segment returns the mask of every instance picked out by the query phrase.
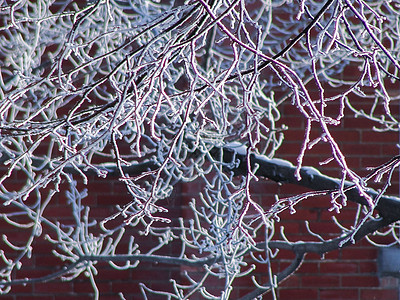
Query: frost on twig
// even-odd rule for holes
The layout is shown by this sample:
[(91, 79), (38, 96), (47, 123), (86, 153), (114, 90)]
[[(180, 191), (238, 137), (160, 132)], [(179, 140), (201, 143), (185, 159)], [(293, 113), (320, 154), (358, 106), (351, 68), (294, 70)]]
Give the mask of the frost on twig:
[[(96, 285), (98, 262), (107, 261), (111, 267), (120, 270), (136, 268), (144, 261), (186, 266), (183, 282), (172, 277), (170, 291), (159, 291), (145, 284), (140, 287), (144, 296), (155, 294), (178, 299), (189, 298), (196, 294), (209, 299), (232, 297), (236, 278), (253, 275), (254, 261), (266, 267), (268, 282), (253, 279), (254, 291), (245, 297), (258, 296), (271, 289), (274, 296), (277, 285), (298, 268), (307, 252), (323, 253), (346, 246), (375, 231), (391, 225), (387, 232), (398, 242), (399, 199), (386, 194), (400, 164), (397, 156), (363, 176), (351, 166), (334, 131), (344, 125), (345, 113), (374, 122), (374, 131), (386, 134), (400, 130), (394, 104), (399, 101), (398, 4), (385, 1), (351, 2), (346, 0), (284, 2), (246, 1), (100, 1), (16, 1), (0, 5), (0, 179), (1, 219), (9, 226), (24, 232), (24, 241), (16, 240), (9, 234), (3, 234), (0, 252), (0, 291), (7, 294), (12, 286), (57, 279), (72, 280), (79, 276), (88, 276), (96, 297), (101, 294)], [(361, 205), (352, 227), (339, 228), (342, 235), (329, 240), (320, 233), (309, 230), (311, 237), (319, 237), (319, 244), (294, 244), (283, 233), (280, 241), (275, 240), (275, 226), (285, 211), (295, 214), (299, 205), (309, 198), (330, 196), (326, 209), (339, 213), (351, 202)], [(128, 202), (113, 198), (114, 210), (108, 215), (96, 218), (96, 205), (87, 205), (88, 187), (93, 180), (119, 180), (129, 198)], [(18, 272), (35, 253), (36, 239), (44, 239), (65, 267), (41, 278), (18, 279)], [(292, 128), (284, 124), (286, 107), (294, 108), (305, 125), (295, 164), (275, 156)], [(265, 180), (301, 185), (310, 191), (292, 195), (276, 195), (275, 202), (268, 206), (253, 193), (252, 186), (265, 184)], [(173, 198), (177, 184), (201, 185), (202, 189), (190, 202), (184, 216), (174, 216), (164, 200)], [(327, 145), (330, 153), (321, 159), (321, 165), (336, 166), (339, 178), (328, 177), (318, 168), (305, 166), (309, 152), (320, 145)], [(297, 255), (288, 269), (277, 273), (271, 268), (276, 249), (289, 249)], [(47, 214), (62, 198), (70, 218), (57, 220)], [(208, 281), (221, 280), (219, 294), (207, 288)], [(155, 242), (148, 248), (138, 241), (143, 237)], [(169, 246), (178, 249), (175, 255), (164, 255)], [(200, 276), (190, 272), (190, 268), (198, 268)], [(374, 184), (382, 184), (379, 190), (371, 189)]]

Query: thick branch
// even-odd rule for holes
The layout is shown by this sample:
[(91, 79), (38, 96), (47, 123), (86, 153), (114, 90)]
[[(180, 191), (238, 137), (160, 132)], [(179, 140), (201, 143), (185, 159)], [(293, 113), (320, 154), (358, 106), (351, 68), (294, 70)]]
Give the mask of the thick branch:
[[(250, 159), (252, 169), (257, 168), (255, 174), (260, 177), (264, 177), (276, 182), (293, 184), (303, 186), (315, 191), (326, 191), (331, 192), (338, 191), (341, 185), (341, 180), (324, 175), (319, 171), (312, 167), (303, 167), (300, 169), (301, 181), (295, 177), (296, 167), (288, 161), (274, 158), (270, 159), (265, 156), (252, 154)], [(238, 143), (231, 143), (223, 148), (224, 161), (233, 167), (229, 169), (238, 175), (247, 174), (247, 156), (245, 147)], [(392, 196), (382, 196), (377, 204), (376, 208), (384, 219), (390, 223), (394, 222), (400, 219), (400, 198)], [(344, 186), (344, 190), (348, 200), (368, 207), (366, 199), (360, 195), (359, 191), (355, 188), (353, 183), (349, 181), (345, 181)], [(365, 192), (372, 197), (375, 198), (380, 194), (376, 191), (370, 188)], [(218, 157), (220, 149), (213, 149), (215, 157)], [(228, 162), (236, 162), (232, 164)]]
[[(268, 246), (273, 249), (281, 249), (290, 250), (296, 253), (316, 253), (321, 255), (328, 252), (342, 248), (352, 245), (366, 236), (390, 224), (391, 223), (382, 219), (371, 219), (363, 224), (358, 228), (354, 231), (352, 231), (345, 235), (340, 237), (335, 238), (330, 240), (317, 242), (305, 242), (301, 241), (292, 243), (288, 243), (287, 241), (269, 241)], [(265, 248), (265, 243), (260, 242), (257, 247), (262, 249)]]
[[(301, 241), (293, 243), (286, 241), (268, 241), (268, 247), (272, 249), (281, 249), (290, 250), (294, 252), (296, 256), (290, 265), (276, 276), (277, 284), (280, 283), (292, 274), (299, 268), (304, 258), (307, 253), (316, 253), (321, 255), (325, 253), (351, 245), (368, 235), (390, 224), (391, 223), (383, 219), (377, 220), (373, 219), (364, 223), (358, 228), (344, 236), (325, 241), (317, 242), (305, 242)], [(271, 284), (269, 283), (263, 288), (257, 288), (239, 300), (248, 300), (253, 299), (266, 293), (271, 289)], [(265, 249), (265, 242), (261, 242), (257, 244), (257, 248), (261, 249)]]
[[(370, 220), (361, 225), (355, 232), (331, 240), (319, 242), (302, 242), (290, 243), (286, 241), (270, 241), (267, 245), (271, 248), (287, 249), (294, 252), (297, 256), (289, 267), (277, 275), (277, 283), (281, 282), (296, 270), (300, 265), (306, 253), (316, 253), (321, 254), (350, 245), (370, 234), (400, 219), (400, 199), (396, 197), (382, 196), (377, 206), (382, 218), (377, 220)], [(264, 156), (252, 154), (250, 158), (250, 164), (257, 176), (264, 177), (277, 182), (296, 184), (315, 190), (326, 190), (337, 191), (341, 183), (340, 179), (329, 177), (322, 174), (317, 170), (311, 167), (304, 167), (300, 169), (301, 181), (295, 177), (296, 168), (288, 161), (280, 159), (270, 159)], [(219, 258), (208, 258), (196, 261), (171, 257), (138, 255), (119, 255), (102, 257), (94, 256), (83, 257), (76, 262), (55, 273), (39, 278), (15, 280), (11, 282), (3, 282), (2, 286), (23, 284), (53, 280), (70, 272), (77, 266), (88, 261), (155, 261), (161, 263), (194, 266), (210, 265), (216, 262)], [(211, 151), (212, 156), (216, 159), (222, 156), (227, 169), (237, 175), (247, 174), (247, 148), (240, 143), (232, 143), (222, 147), (214, 147)], [(147, 160), (140, 163), (134, 163), (123, 167), (124, 173), (134, 177), (150, 170), (156, 170), (159, 166), (155, 160)], [(361, 197), (351, 182), (345, 182), (346, 194), (349, 200), (366, 206), (368, 201)], [(107, 177), (120, 176), (115, 164), (104, 164), (96, 166), (101, 170), (107, 170)], [(251, 299), (268, 291), (268, 284), (264, 287), (256, 289), (251, 293), (242, 299)], [(77, 173), (77, 170), (71, 167), (65, 167), (62, 171), (70, 173)], [(95, 174), (95, 170), (80, 168), (87, 174)], [(378, 195), (377, 191), (369, 189), (368, 194), (374, 197)], [(257, 247), (262, 248), (266, 244), (260, 243)], [(34, 163), (39, 165), (40, 161), (35, 159)]]
[[(270, 159), (265, 156), (261, 155), (252, 154), (250, 158), (250, 164), (253, 170), (257, 166), (255, 174), (260, 177), (267, 178), (276, 182), (293, 184), (305, 187), (315, 191), (324, 191), (331, 192), (338, 191), (341, 185), (341, 179), (330, 177), (323, 174), (318, 170), (312, 167), (302, 167), (300, 170), (301, 180), (298, 180), (295, 175), (296, 167), (288, 161), (276, 158)], [(222, 147), (214, 147), (209, 151), (216, 160), (221, 157), (221, 150), (226, 169), (232, 171), (236, 175), (243, 175), (247, 174), (247, 150), (244, 145), (235, 142)], [(382, 217), (391, 223), (400, 220), (400, 198), (393, 196), (387, 196), (383, 195), (379, 200), (376, 207)], [(145, 172), (155, 170), (160, 166), (155, 160), (149, 160), (141, 162), (133, 162), (129, 165), (122, 166), (123, 172), (130, 176), (138, 176)], [(360, 195), (352, 182), (346, 181), (344, 184), (344, 189), (348, 200), (368, 207), (366, 199)], [(106, 163), (108, 164), (97, 165), (98, 169), (107, 171), (107, 177), (112, 177), (119, 176), (119, 171), (114, 163)], [(65, 166), (62, 171), (72, 174), (78, 174), (77, 170), (71, 166)], [(80, 167), (85, 174), (90, 175), (97, 175), (95, 169)], [(374, 198), (380, 194), (376, 191), (370, 188), (365, 192)], [(42, 159), (32, 159), (32, 166), (38, 166), (42, 165)], [(11, 157), (4, 154), (0, 159), (0, 163), (2, 163)]]
[[(304, 259), (305, 255), (305, 253), (296, 253), (296, 257), (288, 267), (277, 275), (276, 278), (276, 282), (273, 283), (277, 285), (283, 281), (296, 271), (301, 265)], [(271, 290), (272, 286), (270, 282), (266, 286), (257, 288), (251, 292), (239, 299), (242, 300), (252, 300), (266, 293)]]
[(76, 261), (67, 266), (63, 267), (62, 269), (50, 274), (41, 277), (33, 278), (17, 279), (10, 281), (4, 281), (0, 283), (1, 287), (39, 283), (48, 282), (59, 278), (68, 273), (73, 271), (76, 267), (80, 268), (88, 262), (97, 262), (101, 261), (110, 262), (123, 262), (132, 261), (164, 263), (165, 264), (196, 267), (202, 267), (205, 265), (211, 265), (220, 260), (220, 257), (213, 257), (201, 259), (187, 259), (174, 257), (155, 255), (147, 255), (143, 254), (131, 255), (124, 255), (108, 255), (104, 256), (100, 255), (84, 256), (81, 257)]

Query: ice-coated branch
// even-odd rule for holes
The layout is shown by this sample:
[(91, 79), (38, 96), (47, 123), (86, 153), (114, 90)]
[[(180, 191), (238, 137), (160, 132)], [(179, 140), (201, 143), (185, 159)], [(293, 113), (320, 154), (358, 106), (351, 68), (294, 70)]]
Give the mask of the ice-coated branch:
[[(306, 253), (298, 251), (299, 252), (295, 252), (296, 257), (292, 260), (291, 264), (282, 271), (275, 275), (276, 280), (275, 284), (278, 285), (291, 275), (300, 267), (304, 260), (305, 256)], [(270, 291), (272, 287), (271, 283), (269, 283), (264, 286), (258, 287), (251, 292), (240, 298), (239, 300), (252, 300)]]
[[(322, 173), (314, 167), (308, 167), (304, 166), (300, 170), (301, 179), (300, 180), (295, 176), (296, 172), (296, 167), (286, 160), (275, 158), (270, 159), (261, 155), (254, 154), (250, 156), (250, 162), (251, 168), (257, 166), (256, 176), (263, 177), (284, 184), (286, 183), (298, 185), (309, 188), (314, 191), (322, 191), (327, 194), (338, 193), (342, 188), (348, 200), (368, 207), (368, 203), (365, 198), (361, 196), (354, 183), (347, 181), (344, 182), (340, 179), (327, 176)], [(365, 192), (376, 200), (376, 208), (382, 217), (392, 222), (396, 221), (400, 219), (400, 198), (393, 196), (385, 196), (369, 187)], [(229, 169), (236, 174), (247, 174), (247, 157), (245, 154), (246, 149), (243, 145), (235, 144), (228, 147), (214, 149), (216, 152), (223, 151), (225, 162), (236, 162), (236, 164), (231, 164)], [(392, 160), (398, 160), (397, 157)]]
[[(305, 257), (309, 253), (315, 253), (321, 255), (321, 256), (328, 252), (349, 246), (382, 228), (387, 226), (392, 222), (381, 219), (379, 220), (370, 220), (366, 222), (356, 230), (346, 235), (329, 240), (318, 242), (304, 242), (302, 241), (290, 243), (286, 241), (281, 240), (270, 241), (267, 246), (271, 249), (284, 249), (292, 251), (295, 255), (295, 258), (289, 266), (282, 271), (276, 274), (276, 284), (279, 284), (296, 271), (301, 265)], [(241, 300), (247, 300), (254, 299), (258, 296), (263, 295), (271, 289), (271, 284), (267, 284), (266, 286), (254, 289), (254, 290), (240, 299)], [(264, 249), (266, 244), (262, 242), (257, 244), (257, 248)]]
[[(342, 188), (348, 200), (363, 205), (367, 207), (368, 203), (365, 198), (361, 196), (354, 184), (348, 180), (344, 182), (340, 179), (327, 176), (314, 167), (303, 166), (300, 170), (301, 179), (299, 181), (296, 175), (297, 169), (291, 162), (277, 158), (269, 158), (264, 155), (250, 154), (250, 165), (253, 170), (257, 165), (255, 175), (269, 179), (282, 184), (293, 184), (305, 187), (315, 191), (323, 192), (327, 194), (338, 193)], [(237, 176), (247, 174), (248, 170), (247, 155), (247, 150), (246, 146), (239, 143), (230, 143), (222, 147), (212, 147), (210, 153), (215, 157), (222, 155), (225, 163), (224, 168), (232, 172)], [(400, 198), (393, 196), (383, 195), (369, 187), (365, 192), (378, 201), (375, 208), (379, 211), (381, 216), (389, 220), (396, 221), (400, 215)], [(155, 160), (150, 159), (140, 162), (131, 162), (122, 166), (123, 173), (132, 177), (140, 176), (144, 173), (156, 170), (159, 166)], [(79, 167), (84, 174), (94, 176), (104, 172), (105, 176), (112, 178), (120, 175), (116, 165), (112, 163), (93, 165), (94, 168)], [(78, 174), (76, 167), (67, 166), (63, 167), (63, 172), (74, 174)], [(41, 159), (34, 159), (32, 166), (44, 165)], [(7, 155), (5, 154), (0, 158), (0, 162), (7, 161)], [(398, 161), (397, 156), (393, 160)]]
[[(250, 276), (254, 269), (248, 258), (265, 265), (270, 280), (260, 284), (254, 280), (255, 291), (246, 297), (257, 297), (294, 272), (308, 252), (322, 253), (346, 246), (377, 230), (400, 219), (400, 199), (386, 194), (400, 163), (399, 156), (371, 171), (370, 176), (360, 177), (349, 165), (337, 139), (331, 133), (339, 126), (345, 126), (345, 112), (374, 121), (374, 129), (384, 134), (399, 130), (398, 116), (394, 114), (399, 97), (399, 7), (392, 1), (351, 2), (346, 0), (304, 1), (220, 1), (153, 1), (141, 0), (51, 1), (37, 0), (1, 4), (0, 14), (0, 199), (3, 205), (0, 216), (7, 226), (27, 231), (27, 240), (22, 242), (10, 235), (3, 234), (4, 247), (0, 250), (2, 293), (8, 292), (11, 285), (51, 280), (57, 277), (70, 281), (82, 274), (88, 275), (96, 298), (101, 294), (96, 286), (96, 262), (105, 261), (114, 269), (136, 268), (142, 261), (181, 265), (186, 283), (173, 279), (173, 292), (156, 291), (149, 285), (142, 285), (143, 294), (151, 293), (178, 299), (196, 297), (229, 299), (237, 277)], [(295, 206), (310, 197), (331, 196), (327, 209), (340, 212), (349, 200), (360, 205), (352, 229), (342, 227), (342, 236), (324, 241), (322, 235), (309, 233), (321, 242), (292, 243), (282, 234), (283, 240), (275, 241), (275, 220), (287, 209), (295, 213)], [(124, 184), (128, 204), (111, 202), (117, 206), (100, 220), (88, 214), (98, 207), (85, 206), (86, 185), (97, 176)], [(66, 267), (44, 277), (16, 280), (21, 263), (34, 254), (35, 239), (42, 239), (51, 244), (53, 255), (65, 262)], [(276, 151), (285, 141), (287, 107), (296, 110), (305, 125), (303, 142), (296, 165), (276, 157)], [(266, 180), (306, 187), (310, 191), (283, 198), (276, 194), (276, 203), (268, 207), (260, 204), (251, 190), (253, 184), (263, 185)], [(323, 143), (330, 146), (330, 157), (343, 175), (340, 179), (324, 175), (322, 169), (302, 166), (310, 148)], [(201, 184), (202, 188), (183, 209), (185, 216), (172, 215), (163, 203), (172, 196), (177, 183)], [(288, 268), (274, 276), (272, 265), (272, 249), (289, 249), (297, 256)], [(70, 214), (68, 221), (53, 219), (48, 208), (58, 204), (56, 197), (66, 200)], [(180, 247), (178, 255), (169, 257), (160, 255), (172, 242)], [(206, 282), (215, 278), (221, 279), (221, 290), (213, 295)], [(385, 179), (380, 190), (369, 189), (369, 181)], [(152, 245), (141, 245), (135, 235), (152, 240)], [(266, 255), (258, 261), (254, 254), (261, 250)], [(399, 242), (398, 232), (390, 231)], [(321, 134), (313, 140), (316, 131)]]
[(17, 285), (24, 285), (51, 281), (56, 280), (74, 270), (75, 268), (87, 265), (90, 262), (125, 262), (129, 261), (133, 262), (137, 261), (142, 262), (152, 262), (172, 265), (176, 265), (196, 267), (202, 267), (205, 265), (211, 265), (221, 258), (208, 258), (188, 259), (165, 256), (153, 255), (142, 255), (138, 254), (134, 255), (126, 255), (120, 254), (118, 255), (100, 255), (82, 256), (74, 262), (61, 268), (60, 270), (41, 277), (21, 279), (16, 279), (9, 281), (0, 282), (0, 288)]

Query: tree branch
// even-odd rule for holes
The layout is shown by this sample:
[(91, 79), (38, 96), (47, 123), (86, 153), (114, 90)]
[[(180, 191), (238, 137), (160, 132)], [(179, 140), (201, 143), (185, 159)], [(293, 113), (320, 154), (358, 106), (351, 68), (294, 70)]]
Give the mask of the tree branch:
[(47, 282), (55, 280), (72, 271), (81, 264), (86, 265), (88, 261), (95, 262), (103, 261), (108, 262), (124, 262), (129, 261), (152, 262), (162, 263), (166, 264), (196, 267), (201, 267), (205, 265), (211, 265), (220, 260), (220, 257), (213, 257), (202, 259), (197, 258), (196, 260), (157, 255), (147, 255), (143, 254), (131, 255), (124, 255), (106, 255), (104, 256), (100, 255), (82, 256), (76, 261), (67, 266), (65, 266), (60, 270), (50, 274), (41, 277), (33, 278), (17, 279), (7, 282), (6, 281), (0, 282), (0, 287), (31, 284)]
[[(312, 167), (305, 166), (300, 169), (301, 180), (298, 180), (295, 175), (296, 167), (286, 160), (275, 158), (270, 159), (262, 155), (252, 154), (250, 158), (250, 165), (252, 169), (257, 168), (255, 175), (262, 177), (281, 183), (288, 183), (297, 185), (308, 188), (315, 191), (325, 191), (328, 193), (334, 192), (339, 190), (342, 184), (340, 179), (327, 176), (323, 174), (318, 170)], [(209, 151), (215, 159), (220, 159), (222, 150), (223, 161), (227, 170), (231, 171), (236, 175), (243, 175), (247, 174), (247, 148), (242, 144), (234, 142), (221, 147), (214, 147)], [(400, 198), (393, 196), (388, 196), (382, 195), (379, 200), (376, 207), (381, 217), (391, 223), (400, 220)], [(130, 176), (138, 176), (145, 172), (156, 170), (159, 166), (156, 160), (148, 159), (141, 162), (133, 162), (129, 165), (122, 166), (123, 172)], [(349, 181), (345, 181), (343, 187), (348, 200), (365, 206), (369, 206), (367, 200), (359, 194), (353, 183)], [(98, 169), (107, 171), (107, 178), (119, 176), (118, 169), (114, 163), (103, 164), (97, 165)], [(85, 167), (81, 165), (80, 169), (87, 175), (98, 175), (95, 169)], [(71, 166), (65, 166), (62, 171), (72, 174), (78, 174), (77, 170)], [(375, 199), (380, 193), (373, 189), (369, 188), (365, 192)], [(32, 166), (41, 166), (44, 160), (32, 158)], [(0, 158), (0, 163), (3, 163), (11, 157), (4, 153)], [(47, 168), (51, 169), (49, 165)]]
[[(286, 241), (268, 241), (268, 247), (272, 249), (281, 249), (290, 250), (295, 253), (296, 257), (288, 267), (276, 275), (277, 284), (279, 284), (296, 271), (301, 265), (307, 253), (316, 253), (320, 255), (335, 250), (349, 246), (368, 235), (392, 223), (383, 219), (372, 219), (362, 224), (359, 228), (358, 228), (344, 236), (329, 240), (320, 242), (305, 242), (301, 241), (293, 243), (289, 243)], [(263, 288), (257, 288), (239, 300), (251, 300), (268, 292), (272, 288), (270, 283)], [(265, 249), (265, 242), (257, 243), (257, 248), (261, 249)]]
[[(321, 191), (334, 192), (339, 190), (342, 184), (340, 179), (330, 177), (323, 174), (318, 170), (312, 167), (303, 167), (300, 169), (301, 181), (295, 177), (296, 167), (288, 161), (276, 158), (270, 159), (262, 155), (252, 154), (250, 158), (250, 164), (252, 169), (258, 167), (255, 173), (257, 176), (267, 178), (276, 182), (293, 184), (305, 187), (315, 191)], [(239, 143), (232, 143), (222, 148), (224, 160), (227, 164), (233, 166), (229, 169), (237, 175), (242, 175), (247, 174), (247, 156), (245, 147)], [(381, 216), (390, 223), (400, 220), (400, 198), (393, 196), (383, 196), (379, 198), (376, 208)], [(367, 200), (359, 194), (353, 183), (345, 180), (343, 189), (348, 200), (365, 206), (369, 206)], [(375, 199), (380, 194), (371, 188), (367, 188), (366, 193)], [(218, 157), (220, 149), (213, 148), (214, 157)]]
[[(276, 284), (278, 284), (285, 280), (287, 278), (297, 270), (301, 265), (304, 260), (305, 254), (306, 253), (297, 252), (295, 258), (290, 265), (276, 276)], [(266, 286), (257, 288), (252, 291), (241, 298), (239, 299), (242, 300), (252, 300), (266, 293), (271, 290), (272, 286), (270, 282)]]

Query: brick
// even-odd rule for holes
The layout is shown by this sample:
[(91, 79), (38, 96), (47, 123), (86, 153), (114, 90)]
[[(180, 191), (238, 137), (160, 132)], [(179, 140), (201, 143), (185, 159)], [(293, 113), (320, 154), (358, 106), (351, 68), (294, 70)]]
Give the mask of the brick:
[(93, 178), (90, 178), (89, 182), (88, 180), (87, 188), (89, 192), (94, 192), (98, 194), (112, 194), (114, 191), (114, 182), (111, 180), (93, 180)]
[(291, 214), (289, 209), (279, 215), (285, 220), (300, 220), (302, 221), (307, 220), (312, 221), (316, 221), (318, 217), (318, 212), (314, 209), (306, 209), (296, 206), (295, 207), (296, 213), (292, 214)]
[(283, 117), (282, 119), (284, 120), (292, 116), (298, 117), (302, 115), (298, 108), (294, 105), (288, 102), (283, 105), (283, 109), (281, 109), (281, 113)]
[(310, 273), (314, 274), (319, 272), (319, 262), (313, 262), (305, 261), (307, 262), (303, 262), (303, 263), (296, 273), (302, 274), (305, 273)]
[(138, 279), (146, 281), (152, 280), (153, 281), (164, 281), (168, 282), (168, 281), (170, 277), (170, 273), (171, 269), (166, 269), (158, 267), (149, 267), (144, 270), (142, 270), (139, 272), (134, 272), (132, 275), (134, 279)]
[(45, 295), (36, 295), (30, 294), (32, 295), (18, 295), (16, 299), (19, 300), (54, 300), (53, 296)]
[[(240, 288), (245, 287), (249, 287), (253, 286), (253, 282), (251, 278), (248, 276), (244, 276), (235, 279), (233, 284), (236, 289), (236, 287)], [(266, 277), (265, 274), (267, 273), (267, 269), (266, 265), (263, 265), (263, 268), (258, 268), (259, 273), (258, 271), (252, 273), (255, 277), (256, 275), (256, 279), (258, 282), (262, 282), (266, 281)]]
[(39, 267), (52, 267), (54, 272), (56, 269), (59, 269), (55, 266), (60, 266), (64, 264), (61, 259), (53, 255), (38, 255), (34, 257), (36, 266)]
[(28, 284), (26, 285), (15, 285), (11, 287), (11, 293), (20, 294), (32, 294), (33, 292), (33, 288), (32, 284)]
[[(22, 269), (18, 271), (18, 278), (29, 278), (34, 279), (32, 278), (37, 278), (49, 275), (52, 271), (49, 267), (49, 269), (45, 268), (41, 268), (35, 267), (36, 268), (22, 268)], [(25, 267), (27, 265), (23, 264), (24, 266)]]
[[(119, 278), (123, 278), (127, 280), (130, 280), (131, 278), (131, 270), (119, 270), (111, 268), (110, 267), (109, 265), (105, 265), (104, 267), (100, 269), (101, 268), (97, 267), (98, 271), (102, 273), (100, 273), (101, 277), (101, 280), (114, 280)], [(118, 265), (122, 265), (122, 262), (121, 264)]]
[(362, 132), (358, 130), (353, 130), (345, 129), (343, 130), (332, 130), (332, 135), (336, 141), (340, 144), (345, 143), (351, 143), (353, 144), (361, 142)]
[[(356, 156), (363, 157), (380, 156), (381, 154), (381, 149), (375, 145), (371, 145), (371, 144), (367, 145), (363, 144), (363, 147), (361, 147), (356, 144), (357, 145), (351, 144), (342, 144), (341, 148), (344, 154), (345, 154), (349, 157)], [(347, 161), (347, 156), (346, 159)]]
[(285, 141), (276, 152), (275, 157), (286, 159), (293, 163), (295, 163), (301, 149), (301, 145), (299, 142), (295, 142)]
[[(110, 300), (121, 299), (121, 296), (120, 298), (119, 293), (115, 293), (110, 295), (101, 294), (100, 296), (101, 300)], [(131, 298), (127, 297), (127, 294), (123, 293), (125, 299), (133, 299), (142, 298), (142, 295), (136, 294), (138, 295), (133, 295), (137, 297), (135, 298), (136, 297)], [(93, 295), (91, 299), (94, 299)], [(129, 293), (128, 295), (130, 295)]]
[(358, 262), (359, 268), (360, 273), (366, 274), (369, 273), (376, 273), (377, 271), (377, 263), (374, 261), (368, 261), (364, 262)]
[(352, 300), (352, 299), (356, 300), (360, 299), (359, 297), (359, 293), (358, 289), (346, 289), (338, 288), (336, 289), (326, 289), (320, 290), (319, 297), (319, 299), (323, 299), (329, 300), (327, 299), (342, 300)]
[(318, 291), (315, 289), (279, 289), (279, 299), (288, 299), (305, 300), (318, 299)]
[[(85, 282), (79, 281), (81, 282), (75, 281), (73, 283), (73, 290), (74, 292), (82, 295), (83, 294), (93, 294), (93, 287), (92, 287), (90, 282)], [(102, 291), (103, 293), (103, 290)]]
[(279, 186), (277, 183), (267, 180), (262, 180), (262, 179), (257, 182), (253, 180), (250, 184), (250, 190), (252, 195), (257, 194), (263, 195), (267, 194), (274, 194), (274, 193), (279, 191)]
[[(235, 288), (234, 290), (235, 294), (232, 294), (233, 299), (238, 299), (250, 293), (255, 289), (251, 288), (239, 287), (241, 288)], [(268, 300), (268, 299), (272, 299), (271, 293), (266, 293), (268, 294), (263, 295), (263, 299)]]
[(349, 247), (343, 250), (342, 257), (343, 259), (360, 260), (375, 260), (377, 257), (377, 249), (372, 247), (367, 248), (353, 247)]
[(332, 156), (331, 153), (331, 147), (329, 143), (323, 142), (319, 142), (319, 143), (313, 146), (312, 149), (308, 149), (306, 152), (306, 156), (304, 158), (304, 164), (302, 165), (311, 165), (320, 166), (317, 164), (321, 161), (323, 161)]
[(287, 267), (286, 266), (286, 264), (289, 265), (291, 261), (295, 256), (293, 252), (289, 250), (284, 249), (280, 249), (277, 258), (279, 259), (280, 267), (281, 268)]
[(343, 123), (344, 128), (353, 128), (359, 130), (372, 130), (373, 127), (377, 125), (376, 123), (365, 118), (359, 117), (355, 118), (351, 118), (349, 114), (344, 120)]
[(317, 276), (313, 275), (315, 276), (303, 276), (301, 281), (303, 287), (320, 287), (318, 288), (325, 287), (336, 287), (340, 285), (340, 277), (338, 276), (327, 275)]
[(360, 298), (364, 300), (369, 300), (394, 299), (398, 299), (399, 295), (397, 288), (393, 289), (362, 289), (361, 292)]
[(367, 132), (363, 131), (362, 134), (362, 138), (361, 142), (365, 144), (371, 143), (375, 144), (377, 143), (392, 144), (394, 149), (395, 149), (395, 144), (399, 142), (399, 137), (397, 133), (393, 132), (380, 132), (372, 131), (372, 130)]
[(284, 132), (285, 139), (285, 143), (290, 142), (300, 142), (300, 143), (304, 140), (305, 134), (305, 130), (303, 129), (290, 129)]
[(346, 221), (350, 221), (352, 226), (354, 223), (354, 219), (357, 212), (355, 208), (353, 208), (353, 205), (350, 201), (346, 207), (341, 209), (339, 213), (336, 213), (336, 211), (322, 210), (321, 212), (321, 216), (320, 220), (328, 222), (328, 221), (333, 222), (332, 218), (335, 217), (341, 223), (345, 222)]
[(47, 282), (43, 283), (35, 283), (34, 288), (34, 293), (44, 293), (48, 294), (61, 293), (67, 293), (72, 290), (72, 286), (73, 286), (72, 282)]
[(322, 262), (320, 265), (320, 269), (322, 273), (344, 273), (342, 274), (356, 273), (358, 270), (358, 265), (357, 263), (353, 263), (347, 262), (349, 263), (343, 262), (338, 261), (336, 262)]
[(398, 142), (396, 143), (384, 145), (382, 144), (378, 145), (381, 147), (381, 155), (389, 158), (388, 160), (393, 157), (399, 154), (399, 150), (396, 145), (397, 145)]
[[(134, 294), (140, 294), (141, 292), (139, 283), (141, 282), (137, 281), (118, 281), (114, 280), (111, 285), (111, 288), (112, 292), (117, 293), (121, 292), (125, 293)], [(118, 277), (119, 279), (123, 279), (124, 278)]]
[(319, 234), (324, 237), (325, 236), (327, 237), (339, 235), (341, 232), (340, 228), (334, 223), (332, 222), (318, 222), (314, 223), (311, 223), (309, 226), (311, 231), (315, 233)]
[[(112, 207), (111, 208), (109, 204), (109, 207), (102, 206), (98, 206), (93, 209), (90, 210), (90, 217), (98, 220), (102, 220), (105, 218), (110, 216), (114, 214), (114, 212), (110, 209), (114, 208), (115, 203), (110, 205), (112, 205)], [(115, 202), (115, 197), (114, 200)]]
[(72, 210), (71, 206), (52, 205), (48, 205), (46, 208), (46, 210), (44, 212), (44, 216), (46, 216), (48, 218), (57, 218), (57, 220), (62, 219), (66, 220), (67, 219), (71, 219), (72, 221)]
[(195, 183), (182, 183), (181, 186), (181, 191), (182, 195), (188, 195), (192, 197), (195, 195), (198, 195), (200, 191), (202, 191), (205, 187), (205, 183), (202, 181), (198, 181)]
[[(70, 295), (65, 295), (55, 294), (52, 299), (55, 300), (87, 300), (94, 299), (93, 295), (83, 295), (85, 294), (77, 295), (76, 294)], [(103, 299), (103, 297), (100, 298)]]
[(375, 276), (371, 276), (365, 275), (367, 276), (343, 276), (342, 279), (342, 286), (347, 287), (374, 287), (379, 286), (379, 281), (377, 277)]

